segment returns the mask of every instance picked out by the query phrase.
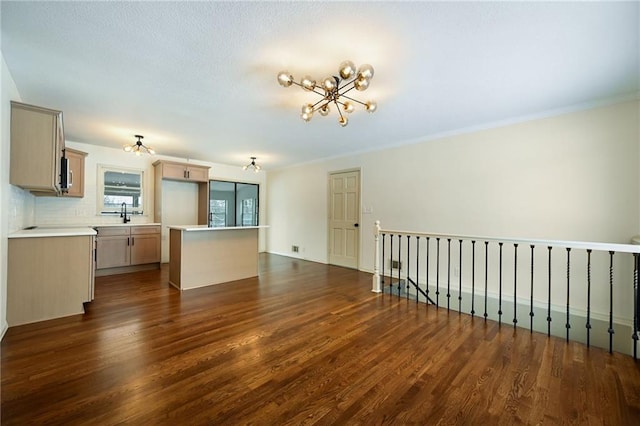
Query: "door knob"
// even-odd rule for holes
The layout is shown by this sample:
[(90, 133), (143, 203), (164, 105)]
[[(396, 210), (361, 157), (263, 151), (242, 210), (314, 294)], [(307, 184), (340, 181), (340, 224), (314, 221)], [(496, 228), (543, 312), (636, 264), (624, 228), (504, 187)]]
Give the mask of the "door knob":
[(356, 223), (355, 222), (354, 227), (359, 227), (359, 225), (360, 224)]

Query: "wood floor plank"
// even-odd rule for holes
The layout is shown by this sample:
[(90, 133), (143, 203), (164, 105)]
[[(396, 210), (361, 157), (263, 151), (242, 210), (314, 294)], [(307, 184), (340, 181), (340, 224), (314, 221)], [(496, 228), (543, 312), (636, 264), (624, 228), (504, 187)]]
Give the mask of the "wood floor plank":
[(471, 317), (391, 295), (370, 293), (371, 274), (264, 253), (260, 258), (260, 277), (181, 292), (168, 285), (168, 269), (96, 278), (96, 299), (86, 306), (86, 314), (10, 328), (1, 343), (1, 424), (172, 424), (364, 424), (596, 424), (629, 425), (640, 424), (640, 366), (633, 358), (536, 333)]

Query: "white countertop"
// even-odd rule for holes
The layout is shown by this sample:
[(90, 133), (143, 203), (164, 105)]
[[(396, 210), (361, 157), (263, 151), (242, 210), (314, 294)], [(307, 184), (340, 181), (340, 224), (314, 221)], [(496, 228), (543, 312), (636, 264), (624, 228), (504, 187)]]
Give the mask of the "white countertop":
[(127, 226), (125, 227), (137, 226), (135, 227), (142, 226), (161, 226), (161, 223), (133, 223), (130, 222), (126, 223), (113, 223), (103, 224), (93, 225), (91, 226), (95, 228), (100, 227), (122, 227)]
[(82, 236), (90, 236), (98, 234), (92, 227), (87, 226), (85, 227), (60, 227), (56, 228), (52, 227), (37, 227), (33, 229), (26, 229), (14, 232), (8, 235), (8, 238), (27, 238), (50, 237)]
[(178, 230), (190, 232), (191, 231), (215, 231), (236, 230), (257, 229), (266, 228), (270, 227), (266, 225), (254, 226), (246, 226), (224, 227), (210, 227), (206, 225), (184, 225), (182, 226), (168, 226), (169, 229), (173, 229)]

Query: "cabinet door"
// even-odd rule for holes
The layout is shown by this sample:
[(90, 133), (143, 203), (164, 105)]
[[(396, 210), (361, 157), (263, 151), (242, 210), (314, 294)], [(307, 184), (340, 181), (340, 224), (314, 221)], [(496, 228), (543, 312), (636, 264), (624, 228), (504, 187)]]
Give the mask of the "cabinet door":
[(136, 265), (160, 262), (160, 251), (161, 241), (160, 234), (138, 234), (136, 235), (132, 235), (131, 254), (131, 265)]
[(188, 180), (196, 182), (208, 182), (209, 177), (208, 175), (209, 167), (201, 167), (189, 166), (188, 171)]
[(25, 189), (56, 195), (60, 193), (60, 160), (64, 146), (64, 136), (62, 126), (62, 112), (11, 101), (11, 118), (10, 183)]
[(128, 266), (130, 263), (130, 236), (101, 236), (99, 235), (96, 240), (97, 241), (96, 264), (96, 269), (110, 268), (115, 267)]
[(162, 163), (162, 177), (167, 179), (186, 180), (186, 169), (184, 165), (180, 164)]
[(65, 154), (68, 160), (70, 175), (70, 180), (71, 186), (65, 196), (72, 197), (76, 197), (80, 198), (84, 197), (84, 160), (86, 153), (69, 149), (65, 149)]

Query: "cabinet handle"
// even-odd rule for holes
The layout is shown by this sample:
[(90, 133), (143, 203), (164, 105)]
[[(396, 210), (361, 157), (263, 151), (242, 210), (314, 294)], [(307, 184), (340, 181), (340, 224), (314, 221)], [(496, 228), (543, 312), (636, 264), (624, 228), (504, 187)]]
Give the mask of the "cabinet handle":
[(187, 170), (187, 178), (190, 179), (190, 170)]
[(187, 176), (187, 171), (185, 170), (183, 170), (183, 178), (185, 178), (186, 180)]
[(131, 245), (130, 244), (130, 239), (128, 236), (127, 241), (127, 246)]
[(135, 238), (133, 237), (131, 237), (131, 245), (133, 246), (135, 243)]
[(69, 170), (70, 180), (69, 185), (72, 186), (73, 184), (73, 171), (71, 170)]

